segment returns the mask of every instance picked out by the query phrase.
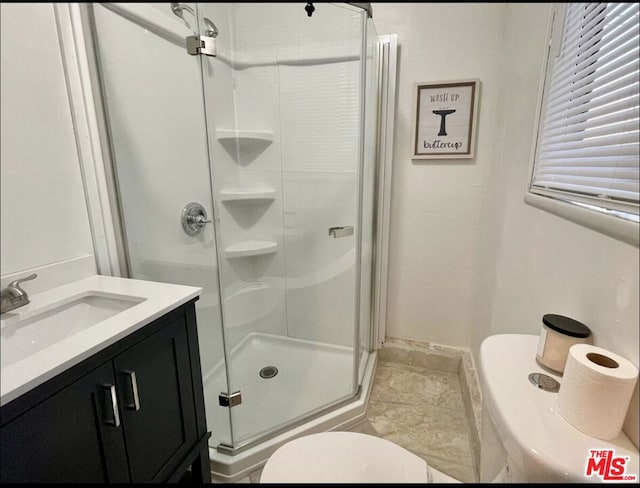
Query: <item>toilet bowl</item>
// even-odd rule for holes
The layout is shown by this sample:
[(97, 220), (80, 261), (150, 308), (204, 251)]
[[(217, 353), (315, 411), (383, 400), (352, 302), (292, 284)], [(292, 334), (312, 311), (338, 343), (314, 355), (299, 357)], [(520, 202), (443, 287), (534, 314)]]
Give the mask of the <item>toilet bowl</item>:
[(422, 483), (431, 482), (438, 483), (458, 481), (428, 466), (424, 460), (405, 449), (389, 441), (371, 435), (343, 431), (338, 432), (326, 432), (304, 436), (288, 442), (277, 449), (267, 461), (263, 469), (260, 483)]
[[(480, 482), (548, 483), (599, 482), (610, 480), (607, 476), (623, 476), (625, 481), (638, 480), (639, 460), (638, 450), (622, 431), (615, 439), (607, 441), (598, 439), (581, 432), (563, 418), (557, 409), (558, 392), (534, 386), (529, 379), (529, 373), (540, 373), (548, 375), (562, 385), (562, 377), (542, 368), (535, 359), (539, 340), (538, 335), (512, 334), (498, 334), (487, 338), (481, 343), (479, 368), (483, 391), (483, 402), (480, 468)], [(612, 458), (623, 464), (624, 473), (620, 473), (620, 466), (613, 470), (608, 469), (613, 466), (604, 462), (604, 453), (611, 453)]]

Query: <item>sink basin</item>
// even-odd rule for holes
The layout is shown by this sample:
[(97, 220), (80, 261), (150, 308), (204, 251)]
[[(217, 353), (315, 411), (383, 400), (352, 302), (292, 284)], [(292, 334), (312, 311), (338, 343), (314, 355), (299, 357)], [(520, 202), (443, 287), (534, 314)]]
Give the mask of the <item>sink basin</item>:
[(144, 301), (141, 297), (93, 291), (87, 291), (34, 310), (17, 311), (3, 314), (1, 325), (0, 348), (0, 367), (4, 368), (38, 352), (73, 335), (85, 330), (134, 306)]
[(184, 303), (198, 298), (203, 289), (196, 287), (100, 275), (92, 275), (50, 288), (31, 295), (31, 304), (0, 315), (0, 406), (6, 405), (29, 391), (142, 328)]

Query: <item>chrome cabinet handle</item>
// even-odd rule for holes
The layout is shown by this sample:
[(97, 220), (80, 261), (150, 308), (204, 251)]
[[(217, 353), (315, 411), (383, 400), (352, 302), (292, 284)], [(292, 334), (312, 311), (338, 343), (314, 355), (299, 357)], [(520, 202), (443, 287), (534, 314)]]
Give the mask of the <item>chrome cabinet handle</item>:
[(335, 238), (339, 238), (346, 237), (353, 234), (354, 230), (353, 226), (338, 226), (334, 227), (330, 227), (329, 230), (328, 235)]
[(110, 394), (110, 402), (112, 410), (113, 415), (113, 419), (106, 419), (104, 424), (110, 425), (116, 427), (120, 427), (120, 420), (118, 410), (118, 406), (115, 385), (109, 385), (105, 384), (101, 387), (108, 391), (109, 396)]
[(125, 408), (131, 409), (136, 411), (140, 411), (140, 404), (138, 390), (137, 381), (135, 372), (131, 371), (125, 371), (124, 374), (128, 376), (131, 384), (132, 395), (133, 397), (133, 402), (125, 405)]

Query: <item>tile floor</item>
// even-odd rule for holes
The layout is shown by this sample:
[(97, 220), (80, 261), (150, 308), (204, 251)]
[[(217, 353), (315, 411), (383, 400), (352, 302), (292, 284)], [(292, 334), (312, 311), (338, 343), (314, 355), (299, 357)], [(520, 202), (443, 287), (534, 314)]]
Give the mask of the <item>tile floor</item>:
[(379, 361), (377, 367), (365, 421), (351, 430), (381, 437), (396, 443), (426, 460), (429, 465), (460, 481), (473, 483), (477, 481), (476, 468), (472, 452), (470, 424), (464, 407), (462, 393), (458, 375), (452, 372), (444, 372), (421, 367), (387, 361)]
[[(350, 430), (385, 438), (405, 448), (426, 460), (429, 465), (462, 482), (477, 483), (477, 470), (473, 460), (470, 424), (464, 407), (462, 393), (458, 375), (452, 372), (446, 372), (400, 363), (379, 360), (370, 397), (365, 421)], [(239, 481), (247, 483), (259, 483), (261, 469)]]

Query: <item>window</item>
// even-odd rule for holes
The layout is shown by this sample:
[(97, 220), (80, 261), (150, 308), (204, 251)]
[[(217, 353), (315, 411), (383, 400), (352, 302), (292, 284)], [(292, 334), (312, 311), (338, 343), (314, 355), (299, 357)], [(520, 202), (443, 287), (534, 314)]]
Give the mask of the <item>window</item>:
[(639, 171), (640, 151), (639, 66), (640, 52), (639, 7), (634, 3), (570, 3), (558, 6), (555, 16), (552, 41), (550, 49), (530, 188), (530, 192), (604, 214), (609, 218), (620, 218), (637, 224), (639, 220)]

